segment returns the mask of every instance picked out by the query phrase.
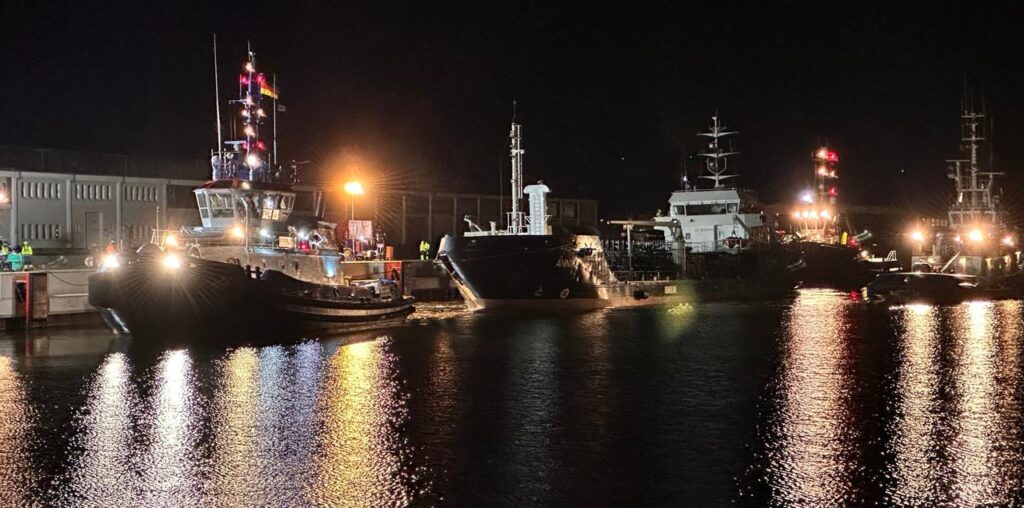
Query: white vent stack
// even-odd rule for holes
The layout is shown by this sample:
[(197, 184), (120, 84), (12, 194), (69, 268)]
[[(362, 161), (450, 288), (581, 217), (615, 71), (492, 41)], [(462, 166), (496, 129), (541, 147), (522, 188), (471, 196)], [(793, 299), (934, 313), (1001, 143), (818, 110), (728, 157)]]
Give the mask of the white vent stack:
[(551, 229), (547, 222), (548, 217), (546, 207), (546, 194), (550, 192), (550, 188), (542, 183), (526, 186), (522, 192), (528, 196), (529, 204), (529, 209), (527, 235), (547, 235), (551, 234)]

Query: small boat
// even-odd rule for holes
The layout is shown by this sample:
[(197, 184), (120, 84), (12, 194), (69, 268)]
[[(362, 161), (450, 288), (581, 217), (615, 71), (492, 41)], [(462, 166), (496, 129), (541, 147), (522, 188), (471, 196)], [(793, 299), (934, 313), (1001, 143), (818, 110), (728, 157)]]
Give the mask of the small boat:
[(401, 323), (413, 310), (413, 298), (405, 297), (394, 283), (371, 274), (359, 263), (345, 264), (335, 238), (335, 224), (323, 221), (322, 193), (314, 192), (315, 212), (313, 217), (298, 217), (294, 210), (298, 195), (298, 162), (280, 163), (260, 136), (260, 126), (267, 116), (263, 108), (264, 97), (272, 97), (276, 106), (277, 90), (256, 68), (252, 51), (240, 77), (239, 120), (244, 139), (223, 142), (211, 153), (212, 179), (194, 191), (202, 226), (155, 230), (150, 241), (131, 253), (110, 253), (89, 281), (89, 300), (117, 333), (182, 340), (195, 336), (249, 340), (256, 335), (273, 337), (302, 333), (310, 329), (379, 327)]
[(964, 275), (920, 272), (898, 272), (879, 275), (875, 280), (867, 284), (864, 290), (866, 300), (873, 302), (882, 302), (896, 304), (922, 303), (943, 304), (953, 304), (972, 299), (987, 299), (1000, 296), (1001, 293), (988, 291), (982, 287), (977, 277)]

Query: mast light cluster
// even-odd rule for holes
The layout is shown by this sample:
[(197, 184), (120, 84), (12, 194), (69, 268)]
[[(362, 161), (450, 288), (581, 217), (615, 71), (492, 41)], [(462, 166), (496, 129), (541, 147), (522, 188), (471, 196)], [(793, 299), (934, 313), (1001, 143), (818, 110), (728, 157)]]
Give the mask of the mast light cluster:
[(240, 179), (246, 181), (266, 181), (272, 178), (269, 166), (278, 162), (268, 152), (268, 143), (261, 138), (261, 127), (268, 114), (261, 104), (265, 97), (277, 100), (277, 91), (264, 74), (257, 71), (254, 53), (250, 50), (248, 54), (248, 61), (243, 64), (241, 73), (238, 78), (239, 90), (238, 99), (230, 102), (239, 106), (238, 120), (241, 124), (240, 134), (242, 138), (225, 142), (219, 147), (213, 161), (214, 171), (214, 180), (225, 179)]
[(793, 211), (792, 216), (796, 222), (802, 237), (817, 241), (827, 241), (835, 234), (836, 208), (836, 202), (838, 195), (838, 189), (834, 181), (838, 179), (837, 169), (839, 158), (838, 153), (824, 146), (818, 148), (811, 154), (814, 167), (815, 188), (806, 190), (800, 194), (799, 199), (800, 205)]

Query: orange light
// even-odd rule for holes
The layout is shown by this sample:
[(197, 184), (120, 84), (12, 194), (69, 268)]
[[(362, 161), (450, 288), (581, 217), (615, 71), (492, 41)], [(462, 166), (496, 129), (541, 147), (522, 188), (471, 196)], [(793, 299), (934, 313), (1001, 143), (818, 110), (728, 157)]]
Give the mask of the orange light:
[(347, 194), (354, 195), (363, 195), (365, 192), (363, 187), (360, 182), (356, 181), (350, 181), (344, 184), (344, 190)]
[(910, 235), (913, 241), (918, 242), (923, 242), (924, 240), (924, 234), (919, 230), (914, 230)]

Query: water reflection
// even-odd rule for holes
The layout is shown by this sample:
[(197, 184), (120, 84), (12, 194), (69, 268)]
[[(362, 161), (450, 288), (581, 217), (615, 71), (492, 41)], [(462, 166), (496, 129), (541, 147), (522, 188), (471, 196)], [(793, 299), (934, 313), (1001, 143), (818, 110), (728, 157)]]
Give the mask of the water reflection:
[(554, 460), (552, 454), (556, 411), (559, 393), (555, 375), (556, 361), (558, 354), (559, 329), (549, 320), (539, 320), (522, 324), (513, 330), (509, 338), (509, 359), (507, 377), (508, 394), (506, 411), (509, 416), (505, 449), (509, 451), (508, 464), (515, 486), (514, 498), (507, 500), (517, 504), (544, 502), (542, 486), (550, 483), (554, 467)]
[(782, 363), (777, 389), (780, 407), (772, 422), (767, 450), (769, 462), (766, 478), (774, 498), (784, 504), (803, 503), (841, 505), (855, 501), (850, 477), (855, 466), (852, 436), (854, 429), (849, 407), (852, 394), (852, 374), (850, 364), (850, 336), (847, 319), (851, 307), (841, 294), (825, 291), (801, 291), (786, 318), (786, 336), (783, 340)]
[(902, 327), (901, 337), (897, 338), (898, 356), (898, 381), (896, 389), (899, 398), (892, 442), (894, 461), (891, 472), (894, 482), (886, 496), (898, 504), (920, 504), (942, 498), (950, 472), (941, 469), (939, 444), (943, 438), (942, 406), (940, 398), (939, 331), (939, 311), (930, 305), (913, 305), (893, 310), (894, 318)]
[[(1018, 350), (1020, 335), (1010, 337), (1002, 334), (996, 320), (1005, 308), (996, 313), (995, 303), (973, 302), (959, 307), (953, 317), (959, 322), (955, 355), (961, 359), (954, 371), (956, 392), (953, 415), (956, 434), (951, 449), (956, 477), (955, 493), (959, 502), (971, 505), (998, 503), (1008, 498), (1010, 485), (1006, 474), (1014, 468), (1019, 468), (1020, 450), (1014, 443), (1014, 427), (1007, 419), (1006, 409), (1009, 404), (1000, 385), (1004, 383), (1016, 384), (1018, 376), (1015, 372), (1009, 379), (999, 379), (1000, 361), (998, 354), (1001, 342)], [(1021, 316), (1020, 309), (1016, 307), (1014, 316)]]
[(137, 484), (134, 477), (132, 463), (135, 442), (133, 432), (132, 418), (139, 405), (138, 396), (131, 381), (130, 363), (122, 352), (108, 355), (98, 369), (88, 389), (89, 396), (78, 422), (81, 433), (72, 441), (82, 452), (75, 462), (68, 481), (67, 491), (63, 493), (64, 501), (69, 504), (71, 500), (78, 500), (86, 504), (99, 504), (104, 503), (114, 506), (130, 506), (136, 504)]
[(197, 504), (194, 500), (197, 489), (196, 467), (197, 455), (200, 451), (197, 433), (197, 410), (200, 405), (196, 403), (191, 359), (186, 351), (178, 350), (164, 353), (155, 368), (155, 379), (147, 409), (147, 422), (143, 423), (147, 447), (138, 458), (137, 470), (139, 476), (140, 502), (146, 506)]
[(257, 433), (258, 405), (257, 388), (260, 365), (258, 350), (253, 348), (241, 348), (230, 352), (220, 365), (218, 388), (214, 395), (211, 410), (213, 437), (211, 455), (212, 464), (206, 486), (206, 495), (223, 506), (251, 506), (259, 504), (265, 493), (258, 488), (260, 479), (258, 475), (261, 457), (257, 453)]
[(909, 307), (895, 317), (903, 322), (898, 406), (891, 473), (896, 481), (888, 495), (892, 502), (900, 504), (955, 504), (972, 506), (1007, 503), (1020, 488), (1022, 460), (1021, 437), (1020, 355), (1021, 351), (1021, 302), (972, 302), (954, 307)]
[(401, 430), (408, 417), (407, 395), (403, 390), (396, 357), (391, 351), (391, 338), (383, 338), (374, 342), (362, 342), (339, 348), (327, 363), (320, 407), (323, 414), (323, 429), (318, 439), (319, 453), (313, 460), (315, 478), (307, 493), (310, 500), (319, 505), (344, 506), (395, 506), (408, 505), (416, 499), (429, 494), (430, 487), (422, 471), (414, 463), (414, 452)]
[(34, 481), (35, 476), (29, 449), (30, 431), (32, 424), (32, 413), (26, 397), (26, 392), (23, 380), (14, 368), (14, 361), (8, 357), (0, 357), (0, 506), (19, 506), (28, 504), (27, 491)]

